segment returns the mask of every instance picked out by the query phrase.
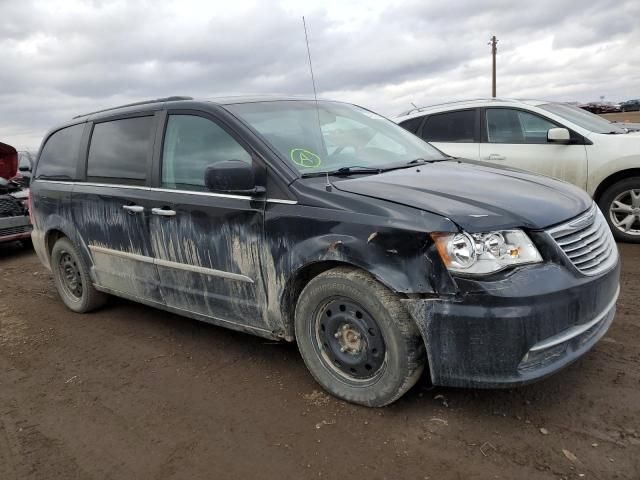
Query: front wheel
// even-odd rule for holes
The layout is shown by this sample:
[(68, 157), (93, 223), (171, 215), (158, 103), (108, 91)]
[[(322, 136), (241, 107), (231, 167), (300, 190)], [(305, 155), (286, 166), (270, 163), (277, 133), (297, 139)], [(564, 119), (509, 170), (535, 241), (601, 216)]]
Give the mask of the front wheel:
[(640, 243), (640, 177), (631, 177), (617, 182), (608, 188), (601, 196), (598, 203), (601, 210), (605, 216), (615, 238), (619, 241), (634, 243)]
[(328, 391), (338, 397), (351, 402), (368, 406), (380, 407), (394, 402), (415, 384), (423, 370), (425, 362), (425, 351), (424, 344), (415, 324), (404, 307), (396, 296), (367, 273), (353, 268), (339, 267), (323, 273), (311, 280), (301, 293), (295, 312), (295, 331), (300, 352), (308, 368), (316, 380)]

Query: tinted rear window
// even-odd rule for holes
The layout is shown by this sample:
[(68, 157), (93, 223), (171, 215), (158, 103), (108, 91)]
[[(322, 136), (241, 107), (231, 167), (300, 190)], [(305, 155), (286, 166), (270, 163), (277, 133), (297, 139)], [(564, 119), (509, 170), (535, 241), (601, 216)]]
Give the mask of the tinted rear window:
[(412, 118), (403, 122), (402, 121), (399, 125), (401, 126), (412, 133), (417, 133), (417, 131), (424, 117), (415, 117), (417, 118)]
[(38, 178), (65, 179), (72, 180), (76, 178), (76, 171), (81, 138), (84, 130), (85, 124), (83, 123), (59, 130), (49, 137), (40, 154), (36, 173)]
[(431, 142), (475, 142), (475, 123), (476, 115), (475, 110), (464, 110), (459, 111), (437, 114), (429, 116), (424, 125), (422, 131), (422, 138)]
[(95, 124), (93, 130), (87, 163), (87, 177), (103, 179), (107, 181), (130, 181), (124, 183), (142, 183), (146, 180), (147, 162), (151, 150), (153, 121), (153, 116), (146, 116), (112, 121)]

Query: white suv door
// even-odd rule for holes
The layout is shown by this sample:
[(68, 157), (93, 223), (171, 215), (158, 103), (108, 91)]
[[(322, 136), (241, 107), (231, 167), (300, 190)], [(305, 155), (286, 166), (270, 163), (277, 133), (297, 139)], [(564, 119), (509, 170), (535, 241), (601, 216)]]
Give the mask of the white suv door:
[(549, 142), (547, 138), (548, 129), (565, 127), (532, 112), (511, 108), (497, 107), (485, 109), (482, 121), (482, 142), (479, 149), (480, 160), (535, 172), (569, 182), (584, 189), (587, 187), (587, 157), (584, 142), (575, 140), (579, 135), (572, 134), (570, 142), (566, 144)]

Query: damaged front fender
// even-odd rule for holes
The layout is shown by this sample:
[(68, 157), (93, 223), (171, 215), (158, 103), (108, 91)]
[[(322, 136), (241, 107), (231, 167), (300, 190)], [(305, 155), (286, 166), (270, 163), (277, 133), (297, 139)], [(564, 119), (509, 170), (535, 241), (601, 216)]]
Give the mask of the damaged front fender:
[[(398, 215), (397, 222), (385, 217), (333, 211), (304, 206), (278, 206), (268, 209), (265, 218), (265, 236), (269, 249), (263, 252), (261, 261), (268, 292), (270, 316), (279, 318), (288, 337), (292, 336), (292, 314), (300, 289), (300, 280), (311, 267), (318, 272), (336, 265), (350, 265), (370, 273), (389, 289), (402, 295), (435, 295), (439, 293), (453, 294), (456, 288), (455, 283), (442, 263), (429, 235), (425, 219), (413, 215), (410, 223)], [(441, 228), (456, 228), (447, 224), (442, 217), (432, 216)]]

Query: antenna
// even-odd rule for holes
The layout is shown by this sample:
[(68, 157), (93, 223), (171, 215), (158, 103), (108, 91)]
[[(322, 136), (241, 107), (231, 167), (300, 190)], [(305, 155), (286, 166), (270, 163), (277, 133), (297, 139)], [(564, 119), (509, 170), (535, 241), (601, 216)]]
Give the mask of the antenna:
[(317, 106), (317, 94), (315, 81), (311, 57), (309, 44), (307, 31), (305, 18), (306, 17), (302, 16), (303, 26), (305, 34), (305, 38), (309, 64), (312, 82), (314, 94), (314, 98)]
[(332, 190), (332, 185), (329, 178), (329, 172), (326, 172), (326, 180), (325, 189), (327, 192), (331, 192)]
[[(308, 57), (310, 71), (313, 89), (314, 94), (314, 98), (316, 110), (319, 135), (320, 141), (325, 152), (327, 151), (322, 132), (321, 125), (319, 106), (318, 101), (314, 74), (313, 70), (308, 37), (306, 23), (305, 18), (306, 17), (302, 16), (303, 26), (305, 35), (305, 39)], [(330, 185), (328, 178), (327, 174), (327, 181)]]

